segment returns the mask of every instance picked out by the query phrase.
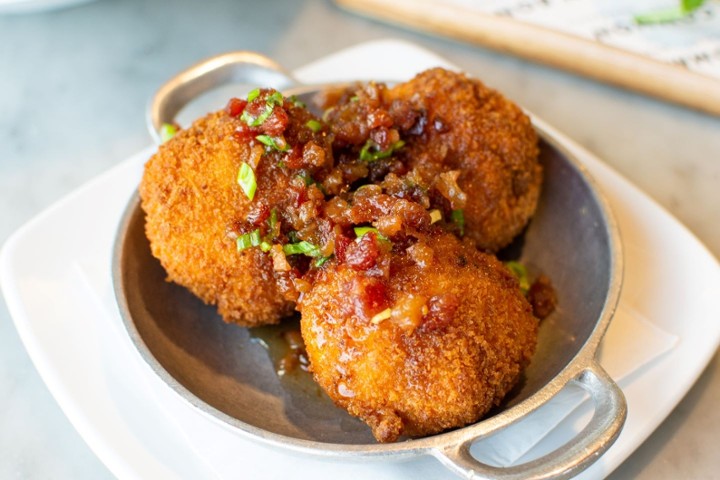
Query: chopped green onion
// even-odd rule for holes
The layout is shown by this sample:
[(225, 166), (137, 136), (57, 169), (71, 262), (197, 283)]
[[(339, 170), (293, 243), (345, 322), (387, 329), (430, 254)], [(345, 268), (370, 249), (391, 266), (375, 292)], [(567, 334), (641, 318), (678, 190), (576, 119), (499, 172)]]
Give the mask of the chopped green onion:
[(261, 239), (260, 233), (259, 229), (254, 229), (250, 234), (250, 239), (252, 246), (256, 246), (260, 245)]
[(262, 143), (267, 146), (279, 151), (284, 152), (290, 149), (284, 138), (280, 137), (273, 137), (266, 135), (257, 135), (255, 138)]
[(296, 243), (300, 242), (300, 240), (296, 231), (291, 231), (287, 233), (287, 236), (291, 244), (292, 243)]
[(356, 235), (357, 238), (361, 238), (361, 237), (370, 232), (372, 232), (379, 233), (377, 229), (373, 227), (369, 227), (365, 226), (367, 227), (354, 227), (354, 231)]
[(305, 186), (309, 186), (315, 183), (315, 181), (310, 174), (309, 174), (305, 172), (301, 172), (296, 175), (296, 176), (304, 181)]
[(297, 243), (291, 243), (283, 245), (283, 251), (286, 255), (290, 255), (301, 254), (312, 257), (317, 257), (321, 255), (320, 250), (316, 246), (309, 242), (305, 241), (301, 241)]
[(272, 113), (274, 108), (272, 104), (266, 104), (265, 110), (261, 114), (254, 118), (247, 110), (244, 110), (241, 116), (241, 120), (245, 122), (248, 126), (252, 127), (256, 127), (262, 125)]
[(273, 208), (271, 211), (269, 219), (269, 227), (270, 233), (272, 236), (274, 239), (278, 232), (276, 232), (276, 227), (278, 224), (278, 216), (277, 209)]
[(248, 93), (247, 97), (247, 101), (250, 102), (251, 102), (254, 100), (258, 97), (260, 93), (260, 90), (261, 89), (257, 88)]
[(442, 214), (439, 209), (434, 209), (429, 212), (431, 220), (431, 224), (433, 224), (441, 220), (442, 218)]
[(462, 209), (453, 210), (451, 216), (452, 221), (457, 225), (459, 232), (460, 236), (464, 236), (465, 230), (465, 222), (464, 213)]
[(296, 176), (304, 181), (306, 187), (311, 187), (309, 186), (314, 185), (322, 192), (323, 196), (328, 194), (326, 190), (322, 184), (314, 179), (311, 175), (305, 172), (299, 172)]
[(300, 108), (306, 108), (306, 104), (304, 102), (300, 101), (296, 95), (292, 95), (289, 99), (289, 100), (295, 107)]
[(274, 208), (271, 210), (270, 219), (270, 229), (274, 229), (276, 224), (277, 224), (278, 218), (277, 210), (278, 209)]
[(355, 102), (359, 101), (359, 97), (356, 95), (350, 98), (350, 102)]
[(368, 233), (372, 232), (376, 234), (378, 240), (383, 241), (389, 242), (390, 240), (379, 232), (375, 227), (371, 227), (365, 226), (367, 227), (354, 227), (354, 231), (356, 235), (356, 240), (358, 240)]
[(332, 256), (321, 256), (323, 257), (319, 257), (314, 263), (314, 266), (318, 268), (325, 264), (331, 257)]
[(239, 184), (249, 200), (253, 200), (257, 187), (256, 177), (251, 167), (245, 162), (243, 162), (239, 170), (237, 178), (237, 183)]
[(240, 251), (251, 247), (258, 246), (266, 242), (261, 242), (260, 232), (259, 229), (256, 229), (251, 232), (243, 234), (236, 239), (237, 250)]
[(322, 128), (322, 124), (318, 121), (313, 119), (306, 121), (306, 126), (315, 133), (318, 133)]
[(371, 155), (369, 151), (371, 147), (372, 146), (376, 144), (369, 139), (368, 139), (365, 144), (362, 148), (360, 152), (360, 159), (364, 161), (368, 161), (371, 159)]
[(267, 97), (266, 101), (268, 104), (272, 104), (281, 106), (283, 103), (283, 97), (281, 93), (277, 91), (275, 91)]
[[(273, 112), (275, 106), (282, 106), (283, 100), (282, 94), (277, 91), (267, 96), (265, 110), (256, 117), (253, 117), (247, 110), (244, 110), (241, 116), (241, 120), (251, 127), (256, 127), (262, 125), (270, 116)], [(257, 95), (253, 95), (253, 99), (257, 98)], [(248, 95), (253, 94), (254, 91)]]
[(519, 262), (515, 261), (508, 261), (504, 263), (508, 269), (518, 278), (520, 288), (523, 294), (527, 294), (530, 288), (530, 284), (528, 275), (527, 270), (525, 266)]
[(252, 247), (259, 246), (263, 252), (267, 252), (271, 250), (272, 246), (269, 242), (262, 240), (259, 228), (250, 232), (242, 235), (238, 237), (236, 241), (237, 249), (239, 251)]
[(176, 134), (178, 129), (175, 125), (167, 123), (163, 123), (161, 127), (160, 132), (161, 142), (163, 143), (169, 140)]
[(239, 251), (243, 250), (252, 246), (250, 240), (250, 236), (249, 234), (245, 234), (240, 236), (236, 239), (236, 244), (238, 252)]
[(392, 145), (388, 149), (381, 151), (377, 151), (378, 147), (376, 143), (369, 138), (360, 151), (360, 160), (370, 162), (390, 157), (393, 153), (402, 148), (405, 144), (404, 140), (399, 140)]

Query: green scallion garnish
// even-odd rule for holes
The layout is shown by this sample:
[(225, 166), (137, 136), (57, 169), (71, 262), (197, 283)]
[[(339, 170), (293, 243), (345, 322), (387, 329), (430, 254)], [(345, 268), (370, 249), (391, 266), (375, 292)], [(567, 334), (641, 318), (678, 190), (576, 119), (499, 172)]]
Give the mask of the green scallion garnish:
[(251, 102), (254, 100), (258, 97), (260, 93), (260, 90), (261, 89), (257, 88), (248, 93), (247, 97), (247, 101), (250, 102)]
[(256, 177), (251, 167), (247, 163), (243, 162), (239, 169), (237, 178), (237, 182), (241, 187), (244, 193), (245, 193), (249, 200), (253, 200), (257, 187)]
[(322, 256), (318, 258), (317, 259), (314, 263), (314, 266), (318, 268), (325, 264), (331, 257), (331, 255), (329, 256)]
[(246, 234), (241, 236), (239, 236), (236, 240), (236, 244), (238, 252), (239, 251), (243, 250), (252, 246), (250, 242), (249, 235), (250, 234)]
[(318, 133), (322, 128), (322, 124), (318, 121), (313, 119), (306, 121), (306, 126), (315, 133)]
[(252, 247), (256, 246), (260, 246), (262, 242), (259, 229), (256, 229), (251, 232), (243, 234), (236, 239), (236, 244), (238, 252), (239, 251)]
[(451, 214), (451, 218), (453, 222), (457, 225), (460, 236), (464, 236), (465, 230), (465, 222), (464, 213), (462, 209), (453, 210)]
[(310, 174), (303, 170), (301, 170), (296, 176), (301, 179), (302, 179), (306, 187), (307, 186), (316, 185), (322, 190), (320, 191), (324, 191), (321, 184), (313, 178)]
[(289, 146), (286, 142), (284, 138), (280, 137), (272, 137), (268, 135), (257, 135), (255, 138), (262, 143), (267, 146), (279, 151), (284, 152), (289, 151)]
[(302, 179), (306, 187), (316, 183), (315, 181), (310, 174), (303, 172), (301, 172), (297, 174), (298, 178)]
[(530, 284), (528, 275), (527, 270), (525, 266), (519, 262), (515, 261), (508, 261), (504, 263), (508, 269), (517, 277), (519, 282), (519, 286), (523, 294), (527, 294), (530, 288)]
[(273, 238), (274, 238), (277, 232), (275, 231), (278, 224), (278, 216), (277, 209), (275, 208), (274, 207), (271, 211), (269, 219), (269, 229)]
[(311, 243), (306, 241), (301, 241), (297, 243), (290, 243), (283, 245), (283, 252), (287, 255), (292, 255), (301, 254), (312, 257), (317, 257), (321, 255), (319, 248)]
[(277, 91), (276, 91), (267, 96), (266, 103), (268, 104), (272, 104), (281, 106), (283, 103), (283, 97), (281, 93)]
[(259, 246), (263, 252), (267, 252), (271, 250), (272, 246), (269, 242), (262, 240), (259, 228), (252, 231), (253, 232), (246, 233), (238, 237), (236, 241), (237, 250), (240, 251), (251, 247), (255, 247)]
[(387, 150), (378, 151), (378, 145), (369, 138), (360, 151), (360, 160), (370, 162), (390, 157), (394, 153), (403, 147), (406, 143), (402, 140), (399, 140), (392, 145)]
[(374, 227), (364, 226), (366, 227), (354, 227), (354, 231), (356, 235), (356, 239), (358, 240), (368, 233), (372, 232), (375, 233), (378, 240), (382, 241), (391, 242), (388, 238), (383, 235)]
[(250, 239), (252, 246), (256, 246), (260, 245), (261, 239), (260, 233), (259, 229), (254, 229), (250, 234)]
[[(244, 122), (251, 127), (256, 127), (261, 125), (269, 118), (273, 111), (275, 106), (282, 106), (283, 102), (283, 98), (281, 93), (277, 91), (267, 96), (265, 109), (257, 117), (253, 117), (245, 108), (240, 118)], [(260, 94), (258, 89), (258, 94), (254, 94), (254, 89), (248, 96), (250, 102), (250, 94), (255, 95), (251, 98), (254, 99)]]
[(367, 233), (372, 232), (379, 233), (377, 229), (374, 227), (369, 227), (365, 226), (367, 227), (354, 227), (354, 231), (356, 235), (357, 239), (363, 236)]
[(306, 108), (306, 104), (304, 102), (300, 101), (296, 95), (293, 95), (288, 99), (295, 107), (300, 108)]
[(163, 123), (161, 127), (160, 132), (161, 142), (163, 143), (169, 140), (176, 134), (178, 130), (176, 126), (172, 124), (167, 123)]
[(317, 181), (309, 174), (301, 171), (301, 172), (297, 174), (297, 177), (302, 179), (304, 182), (306, 187), (310, 187), (311, 185), (315, 185), (319, 189), (324, 196), (328, 194), (325, 188), (321, 183)]
[(241, 120), (251, 127), (256, 127), (262, 125), (272, 113), (274, 108), (271, 104), (267, 104), (264, 111), (259, 115), (257, 117), (253, 117), (247, 110), (244, 110), (241, 116)]

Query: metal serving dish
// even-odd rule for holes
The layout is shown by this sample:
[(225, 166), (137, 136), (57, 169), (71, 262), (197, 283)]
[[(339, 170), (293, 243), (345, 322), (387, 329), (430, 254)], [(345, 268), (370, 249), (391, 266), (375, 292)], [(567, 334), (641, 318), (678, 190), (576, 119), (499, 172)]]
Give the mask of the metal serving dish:
[[(287, 449), (321, 456), (352, 459), (399, 458), (431, 454), (454, 472), (466, 478), (565, 478), (576, 474), (597, 459), (617, 439), (626, 418), (626, 402), (620, 389), (596, 362), (596, 351), (614, 312), (622, 283), (622, 256), (617, 226), (604, 199), (582, 166), (548, 133), (538, 128), (545, 179), (539, 207), (521, 241), (521, 259), (551, 277), (560, 298), (559, 309), (541, 324), (538, 349), (520, 385), (500, 409), (473, 425), (429, 437), (390, 444), (377, 444), (365, 425), (307, 388), (289, 388), (279, 379), (265, 349), (243, 328), (223, 323), (213, 307), (206, 306), (183, 288), (165, 281), (165, 272), (151, 253), (144, 232), (144, 216), (136, 196), (131, 200), (117, 234), (113, 263), (114, 287), (125, 327), (139, 353), (160, 378), (199, 411), (241, 435)], [(577, 384), (589, 393), (594, 403), (594, 414), (588, 425), (566, 445), (532, 462), (505, 468), (482, 464), (469, 453), (472, 443), (514, 424), (549, 400), (568, 384)], [(149, 108), (149, 126), (156, 137), (162, 123), (172, 120), (184, 104), (209, 89), (235, 81), (271, 86), (309, 98), (319, 87), (300, 87), (273, 61), (253, 53), (239, 52), (211, 58), (178, 75), (160, 89)]]

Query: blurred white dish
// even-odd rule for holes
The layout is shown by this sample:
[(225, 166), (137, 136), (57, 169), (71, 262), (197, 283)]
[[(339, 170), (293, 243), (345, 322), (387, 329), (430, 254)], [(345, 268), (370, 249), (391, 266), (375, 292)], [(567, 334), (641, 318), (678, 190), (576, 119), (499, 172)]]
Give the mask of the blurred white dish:
[(91, 2), (92, 0), (0, 0), (0, 14), (15, 14), (30, 13), (42, 11), (53, 10)]

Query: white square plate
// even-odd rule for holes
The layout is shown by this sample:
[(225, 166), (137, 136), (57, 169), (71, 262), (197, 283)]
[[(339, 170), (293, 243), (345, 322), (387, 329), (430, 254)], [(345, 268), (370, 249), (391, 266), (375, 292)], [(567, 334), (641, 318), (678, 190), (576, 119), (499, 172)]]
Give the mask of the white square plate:
[[(449, 475), (434, 459), (426, 458), (403, 462), (343, 463), (295, 455), (238, 438), (226, 453), (229, 465), (242, 465), (242, 471), (230, 472), (200, 456), (182, 434), (183, 425), (176, 408), (159, 402), (157, 387), (146, 375), (114, 309), (110, 274), (110, 258), (117, 223), (142, 174), (142, 166), (153, 151), (148, 148), (74, 192), (18, 230), (5, 244), (0, 257), (0, 281), (18, 332), (43, 380), (81, 436), (115, 475), (122, 478), (221, 478), (229, 475), (253, 478), (383, 478), (435, 478)], [(648, 197), (584, 149), (534, 117), (590, 170), (615, 212), (623, 239), (625, 254), (625, 282), (621, 300), (663, 330), (680, 338), (677, 346), (619, 382), (628, 400), (629, 414), (625, 428), (614, 446), (581, 477), (602, 478), (620, 464), (663, 420), (693, 384), (718, 347), (720, 335), (720, 265), (693, 235)], [(431, 66), (448, 65), (445, 61), (411, 44), (390, 40), (363, 44), (323, 59), (294, 72), (301, 81), (312, 83), (369, 78), (402, 79)], [(582, 419), (582, 409), (569, 417), (527, 455), (534, 455), (559, 447)]]

